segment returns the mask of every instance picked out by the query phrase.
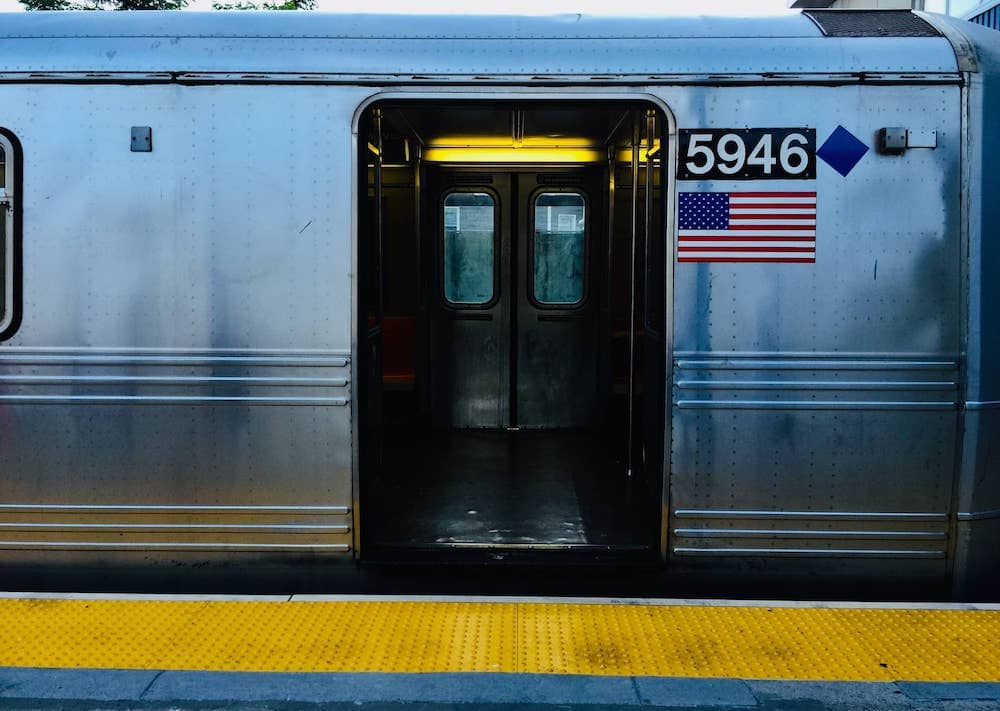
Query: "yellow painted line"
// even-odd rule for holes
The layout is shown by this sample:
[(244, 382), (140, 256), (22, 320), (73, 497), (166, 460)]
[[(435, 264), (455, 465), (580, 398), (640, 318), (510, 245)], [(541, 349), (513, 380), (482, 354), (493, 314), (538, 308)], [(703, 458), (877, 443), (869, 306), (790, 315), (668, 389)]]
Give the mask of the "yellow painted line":
[(0, 666), (241, 671), (500, 672), (814, 680), (896, 681), (1000, 681), (1000, 612), (973, 610), (630, 605), (506, 602), (327, 601), (323, 602), (0, 599)]

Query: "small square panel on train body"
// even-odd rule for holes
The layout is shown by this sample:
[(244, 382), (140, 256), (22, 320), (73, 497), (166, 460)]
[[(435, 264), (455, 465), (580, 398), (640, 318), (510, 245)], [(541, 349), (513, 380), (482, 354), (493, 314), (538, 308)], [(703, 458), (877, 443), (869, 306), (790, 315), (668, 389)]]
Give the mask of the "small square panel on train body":
[(131, 152), (152, 152), (151, 127), (147, 126), (133, 126), (131, 129), (131, 141), (130, 148)]

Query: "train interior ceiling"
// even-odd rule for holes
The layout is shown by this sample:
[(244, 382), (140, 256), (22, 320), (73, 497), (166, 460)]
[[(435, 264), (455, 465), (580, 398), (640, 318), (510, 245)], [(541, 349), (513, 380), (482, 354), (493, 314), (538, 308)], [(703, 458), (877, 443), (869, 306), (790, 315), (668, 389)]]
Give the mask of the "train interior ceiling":
[(577, 554), (585, 559), (656, 558), (659, 550), (663, 498), (665, 305), (663, 113), (643, 103), (410, 102), (374, 104), (363, 116), (359, 130), (360, 179), (367, 184), (359, 206), (358, 380), (362, 552), (365, 559), (396, 559), (418, 556), (498, 559)]

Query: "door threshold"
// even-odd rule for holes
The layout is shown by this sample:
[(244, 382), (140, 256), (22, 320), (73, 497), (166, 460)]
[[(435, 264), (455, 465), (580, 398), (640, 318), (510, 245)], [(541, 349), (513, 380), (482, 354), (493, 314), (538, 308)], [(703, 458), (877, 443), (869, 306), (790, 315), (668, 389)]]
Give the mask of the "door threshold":
[(405, 548), (409, 547), (425, 549), (474, 549), (497, 550), (529, 550), (552, 551), (581, 550), (590, 551), (622, 551), (649, 550), (649, 546), (641, 544), (607, 544), (585, 543), (505, 543), (483, 542), (440, 542), (431, 544), (401, 544), (397, 547)]
[(654, 546), (635, 544), (612, 545), (602, 544), (537, 544), (455, 543), (405, 543), (379, 546), (370, 550), (361, 556), (361, 563), (401, 565), (440, 564), (526, 565), (567, 566), (590, 565), (633, 565), (638, 566), (659, 565), (663, 562)]

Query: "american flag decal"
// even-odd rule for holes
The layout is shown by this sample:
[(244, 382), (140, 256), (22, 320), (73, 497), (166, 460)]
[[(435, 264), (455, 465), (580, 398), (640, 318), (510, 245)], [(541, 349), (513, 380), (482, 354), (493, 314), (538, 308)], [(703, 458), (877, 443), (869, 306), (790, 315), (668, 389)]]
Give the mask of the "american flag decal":
[(678, 262), (772, 262), (815, 263), (816, 196), (815, 192), (683, 192), (679, 194)]

